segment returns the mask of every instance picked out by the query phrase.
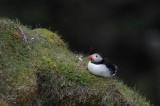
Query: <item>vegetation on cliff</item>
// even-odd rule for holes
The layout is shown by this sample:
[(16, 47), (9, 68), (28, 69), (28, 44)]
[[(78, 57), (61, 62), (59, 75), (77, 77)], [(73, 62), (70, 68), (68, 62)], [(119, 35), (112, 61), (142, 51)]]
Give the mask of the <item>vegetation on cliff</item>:
[(46, 29), (39, 28), (32, 30), (29, 28), (20, 24), (18, 21), (13, 21), (9, 19), (5, 19), (1, 18), (0, 21), (0, 105), (8, 106), (11, 105), (29, 105), (33, 106), (44, 105), (84, 105), (82, 104), (89, 105), (131, 105), (150, 106), (149, 102), (147, 102), (145, 98), (141, 96), (136, 92), (125, 85), (119, 80), (115, 77), (111, 78), (104, 78), (95, 76), (89, 73), (86, 68), (87, 66), (86, 55), (79, 53), (75, 53), (70, 51), (67, 44), (56, 34)]

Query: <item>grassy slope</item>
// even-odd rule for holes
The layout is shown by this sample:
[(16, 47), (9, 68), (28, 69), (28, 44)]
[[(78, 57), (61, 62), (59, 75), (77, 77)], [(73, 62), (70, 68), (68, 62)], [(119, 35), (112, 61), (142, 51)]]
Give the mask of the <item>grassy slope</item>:
[[(0, 19), (0, 105), (23, 105), (21, 104), (32, 105), (48, 105), (53, 104), (57, 105), (70, 104), (78, 105), (82, 104), (91, 105), (136, 105), (146, 106), (150, 104), (142, 97), (137, 93), (129, 88), (116, 78), (104, 78), (95, 76), (89, 73), (86, 69), (86, 65), (87, 63), (85, 55), (80, 53), (74, 53), (69, 50), (67, 45), (60, 39), (58, 35), (47, 30), (39, 28), (40, 29), (31, 30), (24, 26), (20, 25), (18, 21), (14, 22), (8, 19)], [(18, 27), (20, 26), (27, 37), (28, 45), (23, 41), (23, 37)], [(78, 60), (81, 54), (83, 61)]]

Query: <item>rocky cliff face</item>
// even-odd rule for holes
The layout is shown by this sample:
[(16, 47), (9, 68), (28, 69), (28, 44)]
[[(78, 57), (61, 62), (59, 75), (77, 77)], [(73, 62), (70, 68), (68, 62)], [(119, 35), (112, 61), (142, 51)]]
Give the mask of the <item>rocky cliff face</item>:
[(29, 105), (33, 106), (46, 105), (106, 105), (142, 105), (147, 106), (151, 105), (141, 96), (136, 92), (132, 90), (125, 85), (119, 80), (116, 77), (112, 78), (104, 78), (95, 76), (89, 73), (86, 68), (87, 63), (85, 54), (79, 53), (74, 53), (70, 51), (67, 44), (56, 34), (46, 29), (39, 28), (32, 30), (22, 25), (17, 21), (12, 21), (9, 19), (0, 19), (0, 105), (4, 106), (15, 105)]

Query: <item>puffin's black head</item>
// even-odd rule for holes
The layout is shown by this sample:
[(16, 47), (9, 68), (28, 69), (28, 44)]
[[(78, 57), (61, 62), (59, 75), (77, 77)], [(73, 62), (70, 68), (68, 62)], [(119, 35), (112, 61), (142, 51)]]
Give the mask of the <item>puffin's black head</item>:
[(86, 58), (91, 61), (93, 63), (101, 63), (99, 62), (103, 61), (103, 56), (102, 55), (98, 53), (95, 53), (91, 55)]

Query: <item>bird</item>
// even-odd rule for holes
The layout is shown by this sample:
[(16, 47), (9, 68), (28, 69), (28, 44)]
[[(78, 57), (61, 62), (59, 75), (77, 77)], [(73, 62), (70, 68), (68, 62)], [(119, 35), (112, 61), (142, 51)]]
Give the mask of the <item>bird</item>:
[(103, 77), (110, 77), (115, 76), (118, 69), (118, 66), (115, 65), (111, 63), (108, 59), (103, 57), (100, 53), (95, 53), (93, 54), (88, 56), (87, 59), (87, 60), (91, 60), (88, 62), (87, 70), (88, 68), (89, 72), (95, 75)]

